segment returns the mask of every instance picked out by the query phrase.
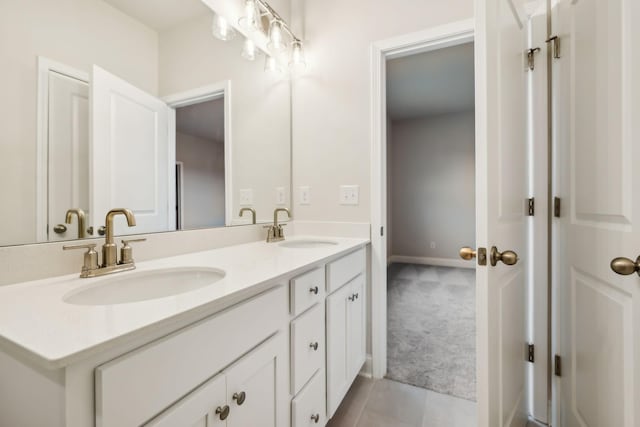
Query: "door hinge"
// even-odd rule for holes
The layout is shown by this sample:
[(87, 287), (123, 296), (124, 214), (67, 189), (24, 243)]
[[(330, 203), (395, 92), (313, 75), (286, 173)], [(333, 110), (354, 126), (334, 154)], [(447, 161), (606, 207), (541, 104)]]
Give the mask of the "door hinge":
[(538, 47), (534, 48), (531, 48), (526, 51), (527, 55), (527, 61), (528, 69), (532, 72), (535, 68), (535, 53), (536, 53), (542, 50)]
[(546, 40), (547, 43), (552, 43), (552, 54), (553, 58), (558, 59), (561, 57), (560, 54), (560, 38), (556, 35), (553, 36)]
[(562, 375), (561, 357), (560, 356), (556, 354), (554, 357), (554, 372), (555, 376), (561, 377)]
[(561, 199), (558, 197), (554, 197), (553, 205), (553, 209), (554, 217), (555, 217), (559, 218), (561, 215)]
[(526, 206), (527, 216), (534, 216), (535, 212), (535, 200), (533, 197), (526, 200)]
[(528, 355), (528, 362), (533, 363), (534, 363), (535, 359), (535, 348), (534, 344), (531, 344), (531, 343), (527, 345)]

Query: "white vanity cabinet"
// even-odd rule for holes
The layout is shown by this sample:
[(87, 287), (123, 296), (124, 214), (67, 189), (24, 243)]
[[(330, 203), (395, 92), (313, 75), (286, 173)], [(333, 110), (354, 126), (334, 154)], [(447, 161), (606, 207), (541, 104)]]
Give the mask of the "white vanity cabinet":
[(327, 289), (335, 291), (326, 298), (327, 377), (327, 417), (332, 417), (366, 360), (366, 323), (365, 294), (366, 284), (364, 250), (360, 250), (345, 257), (327, 266), (328, 276)]

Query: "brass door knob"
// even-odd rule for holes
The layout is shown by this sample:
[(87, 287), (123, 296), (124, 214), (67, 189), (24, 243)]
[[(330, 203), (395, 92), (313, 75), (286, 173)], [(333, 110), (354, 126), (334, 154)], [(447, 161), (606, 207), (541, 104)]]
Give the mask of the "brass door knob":
[(467, 260), (471, 260), (476, 257), (477, 253), (476, 252), (473, 248), (468, 247), (464, 247), (459, 250), (459, 254), (462, 259)]
[(519, 261), (517, 254), (513, 251), (509, 250), (502, 252), (498, 251), (497, 247), (493, 246), (490, 253), (490, 262), (492, 266), (497, 266), (498, 261), (502, 261), (506, 265), (514, 265)]
[(616, 273), (622, 275), (632, 275), (635, 271), (640, 277), (640, 255), (635, 262), (630, 259), (623, 257), (618, 257), (612, 260), (610, 264), (611, 269)]
[(66, 232), (67, 231), (67, 227), (63, 224), (58, 224), (53, 227), (53, 231), (57, 234), (62, 234)]
[(229, 415), (230, 411), (230, 409), (228, 405), (224, 405), (223, 407), (217, 407), (217, 408), (215, 412), (216, 415), (219, 415), (220, 420), (226, 420)]
[(244, 391), (239, 393), (234, 393), (232, 397), (236, 402), (238, 406), (240, 406), (245, 402), (246, 398), (246, 394)]

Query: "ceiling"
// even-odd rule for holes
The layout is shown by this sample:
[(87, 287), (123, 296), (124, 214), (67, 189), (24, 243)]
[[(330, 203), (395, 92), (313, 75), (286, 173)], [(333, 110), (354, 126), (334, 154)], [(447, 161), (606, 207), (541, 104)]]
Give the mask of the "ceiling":
[(212, 14), (212, 11), (199, 0), (103, 0), (107, 3), (149, 27), (159, 32), (169, 29), (193, 18), (207, 14)]
[(393, 59), (387, 61), (387, 112), (392, 120), (407, 119), (472, 110), (474, 106), (474, 53), (473, 42), (455, 46)]
[(218, 98), (218, 99), (179, 108), (176, 111), (176, 131), (182, 133), (208, 140), (216, 142), (224, 142), (224, 98)]

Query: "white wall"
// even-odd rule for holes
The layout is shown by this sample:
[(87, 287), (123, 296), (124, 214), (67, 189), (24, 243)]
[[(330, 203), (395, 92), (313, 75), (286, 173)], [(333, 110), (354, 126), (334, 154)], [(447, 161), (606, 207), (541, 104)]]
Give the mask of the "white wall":
[(176, 160), (183, 162), (183, 189), (182, 200), (183, 212), (182, 225), (184, 229), (225, 226), (225, 185), (224, 142), (204, 139), (183, 133), (176, 133)]
[[(293, 82), (293, 194), (297, 196), (297, 186), (311, 186), (311, 206), (294, 205), (296, 220), (370, 221), (370, 44), (375, 41), (473, 17), (473, 0), (399, 0), (395, 1), (375, 0), (343, 0), (301, 1), (300, 9), (293, 12), (303, 15), (304, 37), (307, 42), (308, 71)], [(340, 206), (337, 198), (340, 184), (360, 184), (360, 206)]]
[(35, 242), (36, 162), (36, 123), (37, 55), (89, 72), (94, 63), (122, 77), (151, 93), (157, 93), (157, 35), (153, 31), (99, 0), (11, 0), (2, 2), (0, 8), (0, 52), (2, 59), (0, 75), (0, 91), (2, 98), (0, 105), (0, 127), (2, 131), (0, 142), (0, 154), (2, 161), (0, 172), (0, 218), (8, 227), (0, 227), (0, 244)]
[(242, 41), (240, 37), (228, 42), (219, 41), (211, 36), (211, 16), (202, 18), (198, 18), (160, 34), (160, 94), (165, 96), (231, 79), (231, 112), (232, 116), (231, 135), (232, 157), (233, 213), (236, 219), (240, 208), (238, 201), (240, 189), (253, 189), (254, 205), (258, 220), (271, 221), (276, 199), (276, 187), (284, 187), (288, 207), (290, 190), (290, 81), (280, 78), (276, 79), (264, 72), (264, 57), (260, 56), (253, 63), (241, 58)]
[[(474, 112), (465, 112), (415, 119), (393, 121), (390, 145), (391, 156), (388, 160), (388, 174), (393, 176), (390, 189), (393, 231), (390, 256), (450, 259), (457, 260), (460, 247), (475, 245), (475, 129)], [(430, 242), (435, 242), (436, 247), (431, 249)]]

